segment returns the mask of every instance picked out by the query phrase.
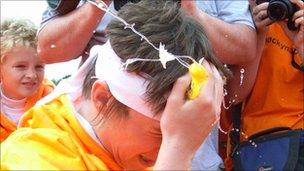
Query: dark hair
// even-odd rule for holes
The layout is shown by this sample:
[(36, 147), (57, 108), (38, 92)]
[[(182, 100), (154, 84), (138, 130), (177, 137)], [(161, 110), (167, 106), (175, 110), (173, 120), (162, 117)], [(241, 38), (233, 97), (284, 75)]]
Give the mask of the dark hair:
[[(227, 74), (228, 72), (225, 68), (214, 55), (212, 48), (201, 25), (181, 9), (180, 9), (178, 4), (171, 1), (161, 0), (143, 0), (135, 4), (131, 3), (127, 4), (120, 9), (118, 16), (122, 18), (131, 24), (135, 24), (135, 29), (144, 35), (157, 47), (158, 47), (161, 42), (169, 52), (175, 55), (185, 55), (190, 56), (197, 61), (203, 57), (207, 60), (212, 63), (223, 73)], [(188, 72), (189, 70), (176, 61), (171, 61), (167, 63), (167, 68), (164, 70), (160, 62), (144, 62), (141, 61), (130, 64), (127, 69), (129, 72), (144, 73), (152, 77), (147, 78), (148, 85), (147, 90), (147, 102), (157, 114), (164, 109), (167, 98), (166, 96), (171, 89), (175, 81), (181, 76)], [(117, 55), (124, 61), (131, 58), (141, 58), (148, 59), (159, 58), (159, 52), (156, 50), (139, 36), (129, 29), (124, 29), (124, 24), (117, 20), (112, 20), (106, 29), (110, 38), (110, 42)]]

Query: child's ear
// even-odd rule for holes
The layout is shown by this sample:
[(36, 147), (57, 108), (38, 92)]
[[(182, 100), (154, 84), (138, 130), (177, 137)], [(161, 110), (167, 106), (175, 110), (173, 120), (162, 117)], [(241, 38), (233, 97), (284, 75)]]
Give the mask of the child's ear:
[(111, 96), (111, 94), (106, 83), (104, 82), (99, 81), (95, 81), (92, 87), (91, 92), (91, 100), (93, 103), (93, 104), (98, 111), (105, 105), (106, 105)]

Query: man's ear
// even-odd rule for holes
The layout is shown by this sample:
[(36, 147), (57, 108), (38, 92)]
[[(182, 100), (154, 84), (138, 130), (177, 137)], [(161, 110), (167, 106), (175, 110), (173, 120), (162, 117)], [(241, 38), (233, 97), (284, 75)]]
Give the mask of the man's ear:
[(91, 100), (96, 109), (99, 110), (105, 105), (106, 105), (111, 96), (111, 94), (107, 85), (105, 82), (97, 81), (95, 81), (92, 87), (91, 92)]

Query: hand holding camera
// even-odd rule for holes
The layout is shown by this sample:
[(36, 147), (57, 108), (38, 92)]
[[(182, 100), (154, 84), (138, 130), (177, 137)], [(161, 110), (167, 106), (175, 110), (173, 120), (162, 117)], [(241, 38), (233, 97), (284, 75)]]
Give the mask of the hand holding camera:
[[(296, 24), (295, 21), (294, 14), (299, 12), (297, 11), (302, 11), (301, 6), (297, 3), (293, 3), (292, 0), (256, 0), (256, 4), (250, 3), (253, 7), (253, 18), (255, 22), (258, 29), (263, 26), (267, 26), (272, 23), (278, 21), (283, 21), (287, 20), (287, 25), (290, 30), (297, 30), (299, 24)], [(297, 0), (300, 1), (302, 0)]]
[(259, 33), (260, 32), (265, 32), (267, 30), (267, 26), (268, 26), (274, 22), (269, 18), (268, 17), (267, 10), (269, 3), (270, 2), (265, 2), (261, 4), (257, 5), (255, 1), (256, 0), (252, 0), (250, 1), (250, 5), (252, 12), (252, 16), (256, 27)]
[[(285, 23), (281, 24), (281, 26), (283, 29), (285, 33), (293, 42), (294, 46), (297, 50), (299, 54), (302, 58), (302, 61), (304, 61), (304, 1), (302, 0), (289, 0), (292, 2), (297, 6), (299, 10), (296, 11), (293, 15), (291, 19), (297, 29), (296, 31), (290, 30), (288, 26), (287, 27)], [(302, 65), (304, 64), (303, 62)]]

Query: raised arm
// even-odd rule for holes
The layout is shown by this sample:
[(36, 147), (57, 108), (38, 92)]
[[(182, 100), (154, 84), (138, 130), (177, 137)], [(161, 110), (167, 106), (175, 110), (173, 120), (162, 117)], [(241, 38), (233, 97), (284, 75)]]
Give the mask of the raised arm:
[[(194, 0), (182, 0), (181, 4), (184, 9), (197, 19), (198, 22), (203, 25), (207, 35), (213, 47), (216, 54), (223, 63), (230, 64), (238, 64), (246, 62), (251, 60), (255, 58), (256, 42), (256, 36), (254, 28), (251, 27), (244, 23), (240, 22), (228, 23), (223, 20), (210, 15), (198, 8)], [(241, 3), (239, 2), (230, 2), (220, 1), (216, 3)], [(232, 13), (237, 13), (239, 9), (233, 9)], [(237, 14), (228, 14), (234, 17), (238, 17)], [(224, 11), (225, 14), (231, 12)]]
[[(66, 61), (78, 57), (85, 48), (87, 44), (92, 36), (94, 31), (102, 18), (104, 13), (95, 6), (90, 3), (86, 2), (85, 4), (71, 12), (65, 15), (56, 17), (48, 22), (40, 31), (38, 35), (38, 52), (41, 57), (46, 63), (50, 63)], [(103, 0), (108, 4), (110, 0)]]
[[(265, 45), (266, 35), (268, 31), (268, 26), (273, 23), (267, 16), (268, 1), (259, 5), (256, 4), (255, 0), (249, 0), (253, 18), (256, 28), (257, 33), (256, 48), (255, 59), (240, 64), (236, 66), (232, 66), (231, 69), (235, 76), (230, 80), (227, 88), (229, 93), (226, 98), (226, 102), (232, 99), (236, 101), (233, 103), (238, 103), (244, 101), (250, 93), (254, 85), (257, 75), (259, 65), (264, 47)], [(242, 69), (245, 71), (242, 85), (240, 85), (240, 70)], [(237, 97), (234, 96), (237, 95)]]

